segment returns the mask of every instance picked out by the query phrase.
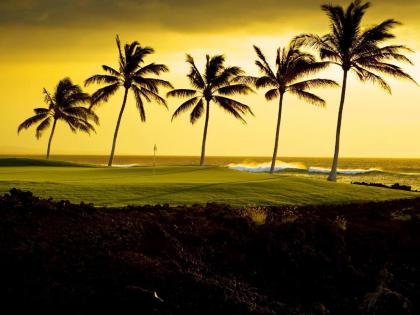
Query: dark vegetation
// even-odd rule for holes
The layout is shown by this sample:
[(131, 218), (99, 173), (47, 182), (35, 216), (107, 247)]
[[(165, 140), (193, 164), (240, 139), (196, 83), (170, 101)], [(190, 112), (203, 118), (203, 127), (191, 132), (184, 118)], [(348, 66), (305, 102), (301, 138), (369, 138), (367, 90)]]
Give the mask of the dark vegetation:
[[(236, 210), (226, 205), (210, 204), (203, 206), (184, 207), (154, 206), (115, 208), (96, 208), (90, 205), (40, 199), (27, 192), (14, 190), (0, 198), (0, 307), (9, 314), (177, 314), (349, 314), (420, 314), (420, 199), (334, 206), (288, 207)], [(262, 220), (256, 220), (256, 213), (266, 213)]]
[(376, 183), (358, 182), (352, 182), (352, 184), (358, 185), (369, 186), (377, 187), (394, 189), (399, 190), (416, 192), (420, 192), (420, 191), (416, 190), (413, 190), (411, 186), (409, 185), (405, 185), (397, 183), (395, 183), (391, 185), (387, 185), (380, 183)]

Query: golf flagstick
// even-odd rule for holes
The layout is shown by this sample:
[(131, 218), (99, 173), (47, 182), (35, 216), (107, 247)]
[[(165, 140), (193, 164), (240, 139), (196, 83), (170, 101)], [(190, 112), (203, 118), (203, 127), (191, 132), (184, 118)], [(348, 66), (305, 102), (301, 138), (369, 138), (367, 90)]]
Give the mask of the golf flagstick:
[(154, 147), (153, 151), (154, 150), (153, 166), (153, 174), (155, 174), (156, 160), (157, 147), (155, 143)]

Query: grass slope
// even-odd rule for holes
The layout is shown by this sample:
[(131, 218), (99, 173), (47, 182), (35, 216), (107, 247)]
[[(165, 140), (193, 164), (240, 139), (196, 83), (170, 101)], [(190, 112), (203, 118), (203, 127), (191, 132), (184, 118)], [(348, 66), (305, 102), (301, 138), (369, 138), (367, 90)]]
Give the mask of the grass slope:
[(90, 164), (84, 164), (65, 161), (53, 160), (38, 159), (24, 158), (0, 158), (0, 167), (4, 167), (25, 166), (40, 166), (63, 167), (63, 166), (70, 167), (98, 167)]
[[(47, 166), (32, 166), (26, 161), (28, 166), (6, 166), (0, 167), (0, 194), (14, 187), (24, 190), (29, 190), (42, 197), (58, 199), (67, 199), (73, 202), (78, 202), (82, 201), (100, 206), (142, 205), (147, 204), (167, 203), (173, 205), (203, 203), (211, 202), (228, 203), (234, 206), (261, 205), (274, 205), (291, 204), (295, 205), (337, 203), (344, 203), (358, 201), (375, 201), (415, 197), (414, 193), (371, 187), (365, 187), (346, 184), (331, 183), (326, 181), (295, 176), (260, 174), (247, 173), (220, 167), (172, 166), (154, 168), (150, 167), (117, 168), (93, 167), (81, 167), (73, 164), (69, 166), (58, 162), (47, 162), (54, 163)], [(16, 165), (22, 165), (22, 159), (16, 159)], [(0, 165), (5, 164), (3, 160)]]

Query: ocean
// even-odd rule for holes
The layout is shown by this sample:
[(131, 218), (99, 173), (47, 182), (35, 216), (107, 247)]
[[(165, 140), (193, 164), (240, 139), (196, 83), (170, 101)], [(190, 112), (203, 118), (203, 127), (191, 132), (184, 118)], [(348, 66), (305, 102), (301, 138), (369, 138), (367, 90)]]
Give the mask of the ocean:
[[(396, 183), (412, 186), (412, 189), (420, 190), (420, 159), (386, 158), (340, 158), (339, 163), (339, 172), (338, 181), (348, 183), (354, 181), (359, 181), (381, 183), (389, 185)], [(331, 166), (331, 158), (286, 157), (278, 159), (276, 166), (276, 173), (285, 174), (296, 176), (304, 176), (316, 178), (326, 178)], [(243, 157), (221, 156), (208, 156), (206, 159), (206, 165), (214, 165), (226, 167), (240, 171), (257, 172), (268, 172), (271, 160), (271, 157)], [(152, 166), (155, 162), (156, 165), (197, 165), (199, 162), (199, 157), (195, 156), (157, 156), (154, 163), (154, 156), (116, 156), (113, 164), (117, 167)], [(75, 162), (106, 165), (108, 157), (97, 155), (55, 155), (51, 159), (70, 161)], [(23, 156), (21, 157), (41, 158), (45, 158), (42, 156)]]

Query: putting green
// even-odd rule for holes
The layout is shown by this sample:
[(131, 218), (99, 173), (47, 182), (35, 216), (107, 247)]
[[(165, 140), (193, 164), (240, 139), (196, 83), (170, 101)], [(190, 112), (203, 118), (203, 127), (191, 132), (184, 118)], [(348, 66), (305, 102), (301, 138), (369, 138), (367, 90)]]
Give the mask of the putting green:
[(261, 205), (342, 203), (364, 201), (375, 201), (415, 197), (414, 193), (380, 188), (334, 183), (306, 177), (247, 173), (220, 167), (175, 166), (115, 168), (81, 166), (76, 164), (25, 159), (0, 159), (0, 193), (4, 193), (13, 187), (31, 191), (38, 196), (57, 199), (66, 199), (77, 203), (82, 201), (100, 206), (136, 205), (166, 203), (173, 205), (213, 202), (226, 203), (236, 206)]

